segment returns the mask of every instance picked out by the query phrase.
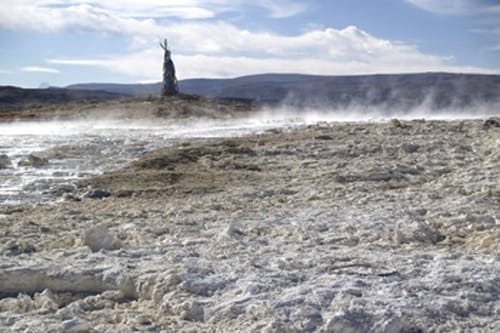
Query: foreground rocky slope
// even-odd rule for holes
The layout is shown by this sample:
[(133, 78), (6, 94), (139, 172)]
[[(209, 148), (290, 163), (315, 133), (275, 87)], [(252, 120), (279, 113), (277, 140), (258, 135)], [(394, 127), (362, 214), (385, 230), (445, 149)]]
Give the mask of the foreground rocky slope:
[(361, 332), (500, 331), (500, 298), (499, 229), (500, 203), (500, 131), (498, 120), (422, 121), (375, 123), (326, 123), (232, 139), (186, 142), (148, 154), (124, 169), (98, 176), (81, 184), (82, 190), (99, 189), (105, 198), (73, 201), (79, 193), (69, 196), (67, 202), (52, 206), (20, 209), (0, 218), (1, 261), (0, 266), (0, 326), (2, 330), (40, 332), (195, 332)]

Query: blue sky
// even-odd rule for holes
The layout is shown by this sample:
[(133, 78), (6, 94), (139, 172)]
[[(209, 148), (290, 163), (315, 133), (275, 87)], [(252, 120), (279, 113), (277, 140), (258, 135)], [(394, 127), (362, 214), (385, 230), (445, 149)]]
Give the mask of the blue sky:
[(487, 73), (500, 74), (500, 0), (316, 0), (306, 1), (284, 0), (136, 0), (0, 0), (0, 85), (14, 85), (26, 87), (37, 87), (42, 83), (59, 86), (83, 82), (116, 82), (121, 83), (154, 82), (161, 80), (162, 52), (158, 42), (162, 38), (168, 38), (179, 79), (202, 77), (232, 77), (261, 73), (299, 73), (333, 75), (422, 72), (435, 71)]

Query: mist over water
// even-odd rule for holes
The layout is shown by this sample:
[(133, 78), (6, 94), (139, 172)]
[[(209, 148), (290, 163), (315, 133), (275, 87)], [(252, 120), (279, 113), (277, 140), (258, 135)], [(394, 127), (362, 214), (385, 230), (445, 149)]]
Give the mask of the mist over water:
[[(427, 109), (425, 105), (409, 110), (394, 108), (385, 109), (377, 107), (355, 106), (340, 110), (333, 110), (325, 107), (305, 108), (283, 106), (270, 108), (246, 118), (223, 120), (182, 120), (148, 119), (108, 119), (0, 123), (0, 155), (7, 155), (10, 163), (0, 169), (0, 206), (30, 203), (48, 203), (60, 196), (62, 192), (71, 190), (77, 180), (124, 166), (132, 160), (157, 148), (173, 145), (182, 140), (201, 140), (209, 138), (238, 136), (265, 131), (274, 128), (281, 128), (312, 124), (320, 122), (335, 122), (384, 121), (396, 117), (402, 119), (441, 119), (480, 118), (500, 114), (500, 107), (496, 105), (485, 105), (472, 108), (433, 110)], [(24, 163), (30, 155), (46, 159), (48, 164), (36, 167)]]
[(297, 106), (293, 101), (290, 105), (286, 100), (282, 105), (269, 109), (262, 114), (271, 119), (298, 118), (308, 122), (324, 121), (345, 122), (386, 121), (393, 118), (408, 120), (418, 119), (437, 120), (471, 119), (484, 118), (492, 116), (500, 116), (500, 101), (494, 102), (476, 102), (469, 105), (463, 105), (463, 103), (450, 103), (445, 107), (436, 107), (433, 99), (429, 97), (425, 99), (420, 103), (416, 105), (411, 105), (396, 101), (392, 103), (367, 104), (362, 102), (351, 102), (343, 106), (336, 106), (332, 107), (330, 103), (318, 101), (311, 103), (312, 106)]

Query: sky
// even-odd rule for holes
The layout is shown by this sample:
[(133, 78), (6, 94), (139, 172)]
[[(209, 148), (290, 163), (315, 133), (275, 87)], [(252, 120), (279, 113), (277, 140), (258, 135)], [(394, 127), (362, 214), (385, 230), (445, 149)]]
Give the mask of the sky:
[(228, 78), (261, 73), (296, 73), (326, 75), (344, 75), (428, 72), (456, 72), (500, 74), (500, 0), (252, 0), (0, 0), (0, 85), (12, 85), (24, 87), (57, 86), (88, 82), (139, 83), (159, 82), (162, 76), (163, 51), (159, 45), (160, 40), (167, 37), (178, 79), (199, 78)]

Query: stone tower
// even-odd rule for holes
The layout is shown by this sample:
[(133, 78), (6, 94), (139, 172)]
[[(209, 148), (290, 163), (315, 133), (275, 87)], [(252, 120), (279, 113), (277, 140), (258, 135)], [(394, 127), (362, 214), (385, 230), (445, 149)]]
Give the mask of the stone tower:
[(168, 48), (167, 39), (164, 39), (163, 44), (161, 41), (160, 44), (164, 51), (163, 72), (163, 80), (161, 92), (161, 96), (169, 96), (176, 95), (178, 92), (177, 80), (175, 74), (175, 68), (173, 62), (171, 58), (171, 53)]

